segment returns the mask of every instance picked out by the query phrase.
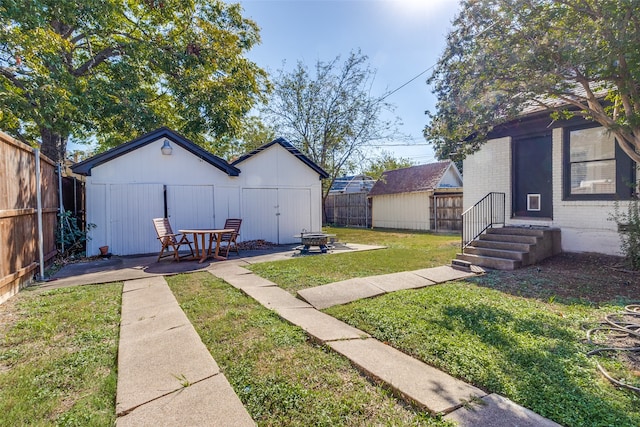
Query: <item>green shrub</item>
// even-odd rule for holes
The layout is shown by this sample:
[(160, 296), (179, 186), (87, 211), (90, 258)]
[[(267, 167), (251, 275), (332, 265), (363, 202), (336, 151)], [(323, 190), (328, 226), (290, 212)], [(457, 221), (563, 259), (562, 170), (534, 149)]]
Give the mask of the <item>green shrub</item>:
[(637, 195), (629, 202), (626, 212), (621, 208), (618, 202), (616, 201), (614, 213), (609, 218), (617, 223), (621, 240), (621, 250), (630, 263), (631, 267), (635, 270), (640, 270), (640, 200)]

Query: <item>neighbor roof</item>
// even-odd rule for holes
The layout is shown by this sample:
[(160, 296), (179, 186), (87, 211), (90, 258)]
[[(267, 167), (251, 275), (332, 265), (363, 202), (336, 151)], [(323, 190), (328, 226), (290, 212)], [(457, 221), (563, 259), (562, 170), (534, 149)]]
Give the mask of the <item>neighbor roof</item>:
[(71, 167), (74, 172), (78, 174), (90, 176), (92, 168), (112, 160), (157, 140), (161, 138), (166, 138), (190, 152), (199, 158), (231, 176), (239, 176), (240, 170), (227, 162), (223, 159), (212, 154), (183, 136), (166, 127), (162, 127), (138, 138), (76, 164)]
[(281, 137), (265, 144), (254, 150), (242, 156), (232, 163), (233, 167), (244, 161), (267, 149), (276, 144), (277, 144), (284, 148), (305, 164), (311, 168), (319, 174), (321, 178), (328, 178), (329, 174), (285, 139)]
[(387, 171), (384, 172), (381, 177), (375, 184), (369, 193), (369, 196), (404, 193), (431, 190), (437, 188), (446, 172), (453, 164), (450, 160), (440, 162)]

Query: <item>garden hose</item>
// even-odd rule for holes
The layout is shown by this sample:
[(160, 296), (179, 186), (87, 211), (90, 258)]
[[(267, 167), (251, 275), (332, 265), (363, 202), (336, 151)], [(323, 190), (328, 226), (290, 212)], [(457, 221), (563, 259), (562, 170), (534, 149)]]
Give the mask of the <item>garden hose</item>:
[[(606, 331), (610, 333), (609, 338), (618, 339), (622, 339), (631, 337), (640, 339), (640, 304), (634, 304), (625, 306), (623, 314), (612, 314), (605, 316), (604, 320), (598, 327), (592, 328), (587, 331), (587, 343), (594, 345), (602, 345), (592, 340), (592, 334), (599, 331)], [(598, 348), (588, 352), (586, 356), (591, 356), (599, 353), (612, 351), (613, 352), (640, 352), (640, 346), (607, 346)], [(602, 374), (611, 382), (620, 387), (626, 388), (640, 394), (640, 388), (625, 383), (614, 378), (597, 362), (597, 367)], [(626, 317), (626, 320), (621, 320), (622, 317)]]

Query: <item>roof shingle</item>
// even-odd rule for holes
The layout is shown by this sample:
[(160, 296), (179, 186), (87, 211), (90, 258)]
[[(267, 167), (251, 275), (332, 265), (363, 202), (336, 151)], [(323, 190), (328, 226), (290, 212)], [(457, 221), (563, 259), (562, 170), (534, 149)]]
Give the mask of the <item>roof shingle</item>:
[(369, 193), (370, 196), (422, 191), (427, 191), (437, 187), (444, 174), (451, 164), (451, 161), (442, 161), (434, 163), (387, 171), (385, 171), (381, 177), (375, 184)]

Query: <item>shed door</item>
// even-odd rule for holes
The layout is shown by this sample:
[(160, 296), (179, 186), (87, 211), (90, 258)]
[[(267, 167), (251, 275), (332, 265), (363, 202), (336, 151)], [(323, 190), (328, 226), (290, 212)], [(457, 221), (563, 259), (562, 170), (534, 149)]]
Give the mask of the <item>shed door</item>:
[(278, 189), (279, 221), (279, 243), (297, 243), (301, 240), (293, 236), (299, 235), (303, 229), (309, 232), (314, 231), (322, 231), (320, 230), (312, 230), (311, 213), (311, 193), (309, 189)]
[(273, 243), (282, 244), (299, 242), (299, 238), (294, 237), (304, 229), (308, 231), (320, 231), (311, 229), (312, 225), (311, 218), (311, 189), (249, 189), (245, 188), (242, 193), (243, 203), (243, 222), (241, 232), (242, 240), (250, 240), (263, 239)]
[(514, 217), (533, 217), (552, 218), (553, 213), (552, 198), (552, 139), (550, 134), (514, 140), (512, 145), (513, 153), (513, 204), (512, 211)]
[(106, 231), (111, 252), (117, 255), (123, 255), (153, 253), (159, 250), (157, 238), (152, 222), (152, 218), (163, 217), (164, 211), (163, 184), (111, 184), (109, 190), (106, 206), (109, 211), (110, 222), (108, 222), (110, 229)]
[(173, 231), (176, 233), (181, 229), (206, 228), (215, 228), (214, 189), (212, 185), (189, 186), (181, 185), (166, 185), (167, 213), (171, 223)]
[(278, 243), (278, 208), (277, 189), (254, 189), (244, 188), (242, 191), (242, 203), (243, 221), (240, 233), (243, 240), (252, 240), (263, 239), (269, 242)]

